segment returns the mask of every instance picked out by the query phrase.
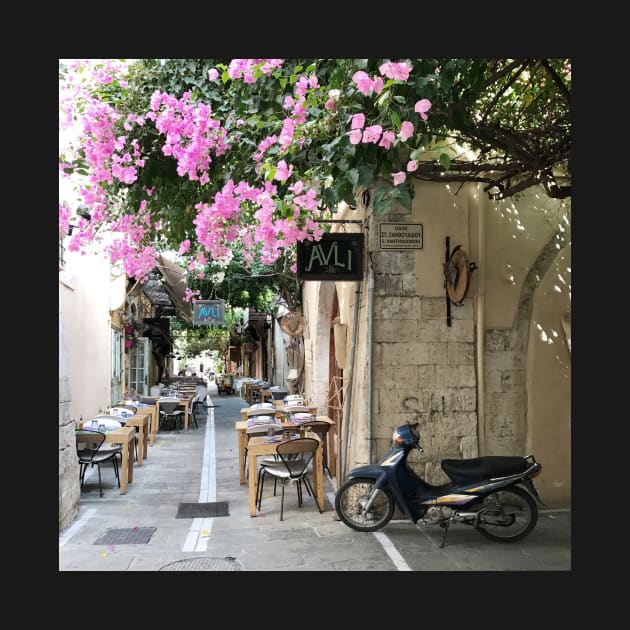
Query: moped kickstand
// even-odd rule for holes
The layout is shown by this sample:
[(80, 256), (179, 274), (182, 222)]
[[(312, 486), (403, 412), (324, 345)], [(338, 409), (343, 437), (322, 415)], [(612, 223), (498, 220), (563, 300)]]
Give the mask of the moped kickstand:
[(444, 548), (446, 540), (447, 533), (450, 523), (449, 519), (448, 521), (443, 521), (439, 523), (440, 527), (443, 529), (443, 533), (442, 542), (440, 546), (440, 548)]

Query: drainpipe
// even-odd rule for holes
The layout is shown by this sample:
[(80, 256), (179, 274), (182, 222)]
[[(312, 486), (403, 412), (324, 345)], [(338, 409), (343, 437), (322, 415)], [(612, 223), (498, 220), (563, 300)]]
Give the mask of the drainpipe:
[(367, 414), (368, 425), (367, 428), (368, 452), (368, 463), (371, 464), (373, 456), (373, 444), (372, 435), (373, 425), (372, 402), (372, 383), (373, 379), (372, 370), (373, 346), (372, 342), (373, 330), (373, 309), (374, 287), (374, 273), (373, 266), (370, 264), (368, 275), (367, 332)]
[(483, 456), (486, 450), (485, 437), (485, 381), (484, 366), (485, 312), (485, 271), (486, 267), (485, 218), (486, 207), (485, 202), (478, 205), (478, 245), (479, 249), (478, 256), (479, 261), (478, 266), (477, 322), (476, 335), (477, 357), (477, 397), (478, 429), (477, 434), (479, 455)]
[(358, 318), (361, 294), (361, 281), (357, 281), (356, 285), (353, 324), (352, 345), (350, 355), (348, 382), (348, 387), (344, 404), (344, 408), (342, 424), (342, 447), (339, 451), (339, 463), (338, 468), (339, 472), (338, 481), (339, 486), (344, 481), (347, 465), (348, 449), (349, 418), (352, 396), (352, 387), (353, 379), (356, 344), (358, 332)]

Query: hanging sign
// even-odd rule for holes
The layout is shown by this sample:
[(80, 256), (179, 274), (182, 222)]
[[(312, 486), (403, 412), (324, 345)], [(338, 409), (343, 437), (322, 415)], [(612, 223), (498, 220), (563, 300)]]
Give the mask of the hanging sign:
[(423, 224), (382, 223), (379, 225), (380, 233), (379, 231), (380, 238), (379, 243), (381, 249), (394, 249), (398, 250), (407, 249), (423, 249)]
[(346, 234), (328, 233), (323, 235), (321, 241), (305, 241), (297, 243), (297, 280), (339, 281), (362, 280), (363, 276), (363, 257), (364, 237), (362, 233)]
[(221, 325), (225, 324), (224, 315), (225, 300), (219, 299), (221, 300), (199, 300), (193, 302), (193, 325)]

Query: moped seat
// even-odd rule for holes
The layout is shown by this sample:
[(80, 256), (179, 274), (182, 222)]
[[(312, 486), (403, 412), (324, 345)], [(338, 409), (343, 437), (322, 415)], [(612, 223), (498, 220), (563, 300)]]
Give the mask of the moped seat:
[(524, 472), (531, 464), (528, 460), (523, 457), (517, 456), (486, 456), (482, 457), (461, 460), (455, 459), (448, 459), (442, 460), (441, 465), (445, 473), (458, 484), (464, 484), (479, 480), (507, 476)]

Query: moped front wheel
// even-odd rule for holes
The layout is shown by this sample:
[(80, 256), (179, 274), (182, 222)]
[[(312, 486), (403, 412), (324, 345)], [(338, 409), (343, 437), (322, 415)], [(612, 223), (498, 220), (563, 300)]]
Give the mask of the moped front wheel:
[[(367, 532), (375, 531), (385, 526), (392, 518), (395, 506), (394, 499), (389, 491), (376, 489), (374, 479), (364, 478), (351, 478), (340, 487), (335, 498), (335, 508), (341, 520), (349, 527), (358, 531)], [(368, 503), (374, 494), (373, 500), (367, 508)]]
[(517, 486), (512, 487), (491, 493), (483, 500), (483, 504), (479, 512), (479, 519), (478, 530), (485, 537), (496, 542), (515, 542), (522, 539), (532, 531), (537, 523), (538, 511), (535, 501), (528, 492)]

